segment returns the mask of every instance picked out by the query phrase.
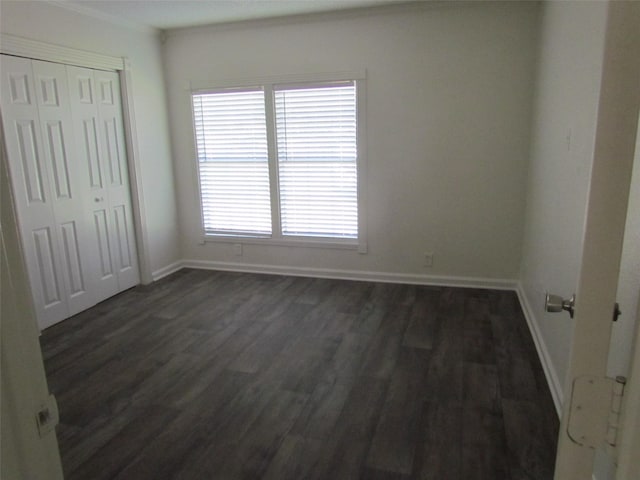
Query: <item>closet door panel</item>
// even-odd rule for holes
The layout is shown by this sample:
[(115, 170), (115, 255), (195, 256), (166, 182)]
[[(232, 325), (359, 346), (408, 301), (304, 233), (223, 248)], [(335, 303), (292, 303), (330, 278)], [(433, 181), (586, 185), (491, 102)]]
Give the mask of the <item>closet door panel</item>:
[(98, 95), (98, 108), (104, 141), (102, 145), (103, 156), (103, 176), (107, 181), (110, 215), (110, 221), (113, 226), (111, 240), (114, 247), (114, 266), (118, 279), (120, 291), (139, 284), (139, 274), (132, 211), (122, 112), (120, 97), (120, 87), (118, 75), (114, 72), (94, 71)]
[(44, 123), (45, 133), (45, 144), (51, 163), (54, 182), (54, 194), (57, 199), (72, 199), (71, 192), (69, 165), (66, 153), (66, 148), (62, 122), (60, 121), (50, 121)]
[(95, 304), (91, 294), (91, 257), (89, 227), (84, 208), (86, 197), (82, 187), (83, 180), (88, 174), (86, 167), (79, 162), (76, 150), (76, 143), (72, 120), (66, 69), (64, 65), (40, 61), (32, 61), (43, 144), (44, 156), (50, 176), (51, 199), (62, 275), (65, 283), (65, 298), (69, 308), (69, 315), (73, 315)]
[(109, 231), (107, 211), (103, 209), (101, 210), (95, 209), (93, 213), (95, 232), (95, 236), (97, 240), (97, 249), (99, 264), (98, 274), (101, 279), (116, 279), (114, 274), (112, 253), (111, 252), (111, 242), (109, 241), (110, 235)]
[(114, 118), (110, 118), (104, 121), (103, 130), (105, 137), (105, 150), (108, 167), (110, 187), (115, 188), (123, 187), (122, 168), (122, 160), (116, 123)]
[(133, 252), (135, 251), (135, 246), (130, 243), (130, 242), (133, 237), (129, 231), (130, 222), (128, 218), (126, 208), (122, 205), (121, 205), (114, 208), (113, 207), (114, 221), (116, 228), (116, 236), (118, 240), (118, 251), (119, 255), (117, 268), (122, 272), (133, 268), (134, 266)]
[(103, 188), (103, 183), (100, 162), (97, 133), (96, 118), (89, 118), (82, 121), (82, 133), (81, 142), (83, 143), (80, 147), (83, 157), (82, 159), (86, 162), (89, 169), (89, 188), (92, 190), (99, 190)]
[(56, 256), (50, 227), (43, 227), (32, 230), (33, 240), (33, 244), (35, 248), (36, 258), (38, 264), (39, 286), (41, 288), (45, 309), (55, 306), (63, 302), (62, 292), (64, 287), (59, 280), (58, 269), (55, 264), (55, 260)]
[(65, 268), (69, 281), (69, 294), (70, 298), (75, 298), (86, 293), (87, 275), (83, 267), (84, 262), (81, 257), (81, 245), (82, 241), (79, 237), (77, 224), (74, 220), (60, 225), (62, 237), (63, 257), (65, 260)]
[(100, 94), (97, 88), (92, 70), (85, 68), (66, 66), (74, 130), (78, 139), (76, 149), (79, 163), (87, 172), (81, 183), (88, 199), (84, 206), (84, 212), (90, 223), (91, 272), (94, 280), (93, 299), (95, 303), (99, 302), (116, 294), (120, 291), (112, 253), (115, 247), (112, 233), (114, 226), (109, 214), (109, 195), (107, 169), (105, 164), (108, 160), (103, 153), (104, 136), (98, 109), (98, 101)]
[(38, 128), (35, 121), (31, 119), (27, 120), (19, 119), (12, 121), (10, 118), (7, 123), (13, 131), (7, 133), (15, 133), (20, 161), (16, 168), (22, 167), (24, 178), (24, 195), (27, 206), (36, 206), (33, 204), (38, 204), (46, 205), (45, 185), (47, 181), (43, 168), (42, 161), (40, 154)]
[[(8, 155), (9, 169), (27, 270), (29, 275), (37, 318), (40, 328), (45, 328), (69, 316), (69, 310), (65, 295), (67, 290), (61, 259), (57, 253), (60, 249), (54, 214), (54, 198), (56, 194), (51, 187), (53, 173), (48, 165), (47, 148), (43, 138), (38, 107), (37, 90), (31, 60), (1, 55), (0, 60), (3, 132)], [(54, 94), (49, 83), (46, 87), (47, 101), (51, 102)]]
[(115, 72), (106, 72), (2, 55), (1, 81), (3, 130), (8, 152), (8, 162), (25, 256), (33, 292), (35, 307), (40, 327), (45, 328), (139, 283), (139, 278), (118, 76)]

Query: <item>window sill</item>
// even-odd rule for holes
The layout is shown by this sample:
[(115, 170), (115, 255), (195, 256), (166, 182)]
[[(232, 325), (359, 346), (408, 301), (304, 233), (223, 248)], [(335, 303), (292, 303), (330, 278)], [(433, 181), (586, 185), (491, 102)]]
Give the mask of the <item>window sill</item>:
[(301, 247), (334, 249), (355, 250), (359, 253), (367, 253), (367, 247), (366, 243), (359, 243), (358, 240), (345, 240), (335, 239), (321, 240), (314, 238), (307, 239), (298, 237), (292, 238), (280, 238), (244, 236), (210, 235), (203, 235), (202, 244), (209, 243), (243, 244), (248, 245), (280, 246), (287, 247)]

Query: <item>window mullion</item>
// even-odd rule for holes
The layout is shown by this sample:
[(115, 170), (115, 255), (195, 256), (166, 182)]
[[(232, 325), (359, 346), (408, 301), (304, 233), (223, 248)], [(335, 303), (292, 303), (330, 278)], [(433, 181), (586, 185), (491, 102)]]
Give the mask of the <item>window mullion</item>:
[(266, 126), (267, 134), (268, 157), (271, 204), (272, 232), (272, 237), (278, 239), (282, 237), (281, 229), (279, 187), (279, 175), (275, 118), (275, 114), (273, 92), (273, 85), (264, 85)]

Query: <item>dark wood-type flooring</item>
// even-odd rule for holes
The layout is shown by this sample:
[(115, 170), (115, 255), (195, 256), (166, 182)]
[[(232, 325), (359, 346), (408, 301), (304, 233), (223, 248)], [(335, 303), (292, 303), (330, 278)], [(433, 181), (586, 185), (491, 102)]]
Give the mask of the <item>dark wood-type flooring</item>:
[(58, 435), (66, 480), (258, 479), (479, 480), (551, 480), (558, 425), (551, 397), (515, 293), (506, 291), (404, 285), (204, 271), (185, 269), (149, 286), (135, 287), (43, 332), (41, 342), (50, 388), (58, 399), (61, 419)]

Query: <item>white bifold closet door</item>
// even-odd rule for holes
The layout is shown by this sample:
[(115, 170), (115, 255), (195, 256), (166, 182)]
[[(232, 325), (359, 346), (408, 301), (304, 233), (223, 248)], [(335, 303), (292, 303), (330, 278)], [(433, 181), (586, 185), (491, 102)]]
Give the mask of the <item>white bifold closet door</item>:
[(98, 71), (2, 55), (1, 62), (1, 97), (3, 126), (18, 222), (39, 325), (45, 328), (138, 283), (139, 279), (129, 191), (118, 78), (117, 73)]
[(68, 66), (67, 71), (73, 120), (78, 155), (88, 172), (84, 179), (87, 196), (86, 209), (89, 215), (90, 228), (94, 241), (91, 254), (95, 295), (100, 301), (139, 283), (139, 275), (131, 209), (131, 204), (121, 107), (119, 78), (115, 72), (95, 71), (88, 69)]

